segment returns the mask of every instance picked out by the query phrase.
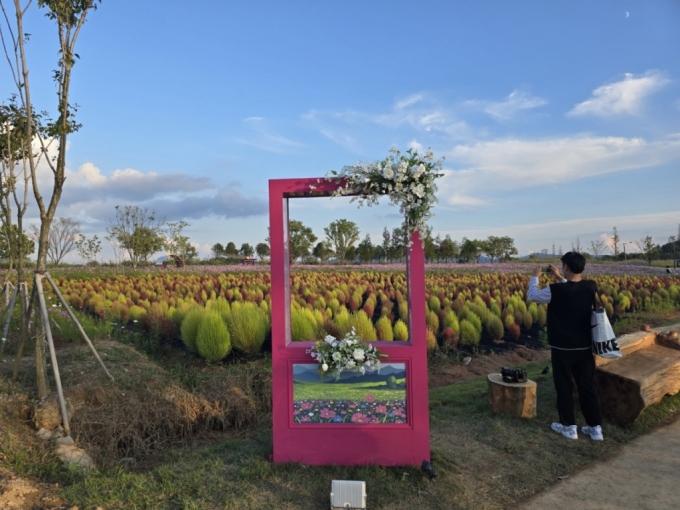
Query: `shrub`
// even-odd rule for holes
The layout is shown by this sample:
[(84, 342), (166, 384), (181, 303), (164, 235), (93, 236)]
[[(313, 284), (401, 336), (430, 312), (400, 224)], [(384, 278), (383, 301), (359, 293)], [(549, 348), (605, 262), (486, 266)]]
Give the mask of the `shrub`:
[(408, 324), (408, 302), (404, 300), (404, 301), (399, 302), (398, 306), (399, 316), (402, 321), (406, 324)]
[(452, 311), (447, 313), (443, 321), (443, 328), (449, 328), (453, 329), (456, 334), (458, 334), (460, 330), (459, 323), (458, 319), (455, 313)]
[(227, 320), (231, 313), (231, 309), (228, 302), (224, 298), (220, 297), (215, 301), (213, 301), (209, 309), (214, 312), (220, 315), (221, 319), (225, 321)]
[(518, 340), (520, 336), (520, 328), (517, 324), (513, 323), (508, 328), (508, 330), (510, 334), (514, 341)]
[(533, 323), (533, 319), (532, 314), (528, 311), (526, 311), (523, 315), (523, 324), (526, 329), (530, 329), (531, 328)]
[(390, 341), (394, 340), (394, 336), (393, 332), (392, 325), (388, 317), (382, 316), (376, 323), (375, 327), (377, 336), (379, 340), (386, 341)]
[(317, 336), (317, 331), (316, 322), (313, 317), (310, 318), (309, 314), (305, 313), (305, 309), (293, 309), (291, 312), (291, 341), (308, 341), (315, 340)]
[(395, 323), (393, 329), (393, 334), (394, 340), (401, 341), (407, 341), (409, 338), (409, 332), (408, 327), (405, 322), (399, 319)]
[(480, 318), (473, 312), (469, 312), (465, 320), (466, 320), (472, 324), (477, 332), (478, 335), (481, 336), (482, 329), (482, 323)]
[(487, 325), (487, 329), (495, 341), (500, 341), (503, 336), (504, 332), (504, 326), (500, 318), (493, 314)]
[(340, 333), (340, 336), (344, 336), (348, 333), (351, 328), (350, 323), (350, 316), (345, 307), (340, 307), (335, 315), (334, 314), (333, 322), (337, 328)]
[(546, 325), (547, 321), (547, 314), (546, 309), (544, 306), (540, 306), (539, 308), (538, 306), (537, 317), (537, 323), (538, 323), (540, 327), (544, 327)]
[(429, 300), (428, 305), (430, 310), (434, 312), (436, 312), (440, 310), (441, 306), (440, 299), (436, 296), (432, 296)]
[(458, 334), (450, 327), (444, 328), (443, 334), (444, 344), (452, 348), (456, 348), (458, 344), (459, 340)]
[(481, 337), (476, 328), (474, 324), (467, 319), (463, 319), (460, 323), (460, 343), (463, 345), (471, 345), (473, 346), (478, 345)]
[(128, 309), (128, 316), (129, 320), (138, 320), (142, 318), (147, 312), (144, 308), (134, 305)]
[(205, 309), (198, 306), (193, 307), (187, 312), (181, 325), (181, 337), (184, 344), (190, 352), (196, 352), (196, 336), (201, 322), (205, 315)]
[(267, 332), (267, 321), (263, 313), (256, 305), (249, 303), (245, 303), (235, 311), (233, 309), (228, 322), (233, 347), (242, 352), (251, 355), (260, 351), (265, 340)]
[(360, 336), (365, 341), (373, 341), (377, 340), (377, 335), (370, 318), (368, 316), (363, 310), (361, 310), (351, 315), (349, 323), (351, 329), (353, 328), (356, 334)]
[(532, 322), (538, 322), (538, 308), (537, 304), (532, 302), (529, 306), (527, 311), (531, 314), (532, 318)]
[(436, 334), (438, 332), (439, 328), (439, 319), (436, 313), (432, 311), (431, 311), (427, 313), (426, 319), (426, 323), (429, 330)]
[(427, 347), (427, 351), (432, 354), (435, 350), (437, 346), (436, 336), (435, 335), (432, 331), (428, 329), (426, 335)]
[(516, 323), (515, 322), (514, 315), (510, 314), (506, 315), (503, 321), (504, 326), (507, 328), (511, 327), (509, 326)]
[(205, 313), (203, 319), (200, 324), (196, 336), (196, 347), (199, 355), (209, 362), (216, 362), (222, 360), (230, 352), (232, 347), (229, 332), (220, 314), (215, 311), (211, 310)]

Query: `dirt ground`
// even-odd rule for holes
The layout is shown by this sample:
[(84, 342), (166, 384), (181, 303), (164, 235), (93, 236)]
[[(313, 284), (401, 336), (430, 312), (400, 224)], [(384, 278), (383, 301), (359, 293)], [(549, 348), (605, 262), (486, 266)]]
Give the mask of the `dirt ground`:
[(435, 365), (429, 376), (429, 387), (434, 388), (445, 386), (495, 372), (500, 372), (501, 367), (517, 368), (530, 362), (546, 360), (549, 365), (550, 349), (538, 350), (529, 349), (523, 346), (518, 346), (512, 352), (499, 354), (494, 353), (472, 356), (468, 364), (449, 364)]
[(64, 501), (54, 495), (57, 488), (49, 484), (39, 483), (15, 475), (3, 468), (0, 468), (0, 509), (5, 510), (15, 509), (28, 510), (60, 510), (69, 508)]

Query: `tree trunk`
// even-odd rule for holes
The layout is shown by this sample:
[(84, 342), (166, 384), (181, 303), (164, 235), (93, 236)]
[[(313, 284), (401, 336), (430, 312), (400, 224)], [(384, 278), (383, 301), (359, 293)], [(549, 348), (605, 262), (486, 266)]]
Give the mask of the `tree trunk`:
[(504, 382), (500, 373), (493, 373), (488, 375), (488, 399), (491, 410), (497, 413), (503, 413), (524, 418), (534, 418), (536, 415), (536, 394), (537, 386), (535, 382), (530, 380), (524, 383), (508, 383)]
[[(49, 393), (49, 382), (47, 377), (45, 345), (45, 331), (42, 318), (39, 313), (35, 313), (34, 316), (36, 336), (35, 345), (36, 379), (39, 400), (47, 397)], [(36, 311), (40, 309), (37, 293), (33, 293), (34, 300), (33, 307)]]

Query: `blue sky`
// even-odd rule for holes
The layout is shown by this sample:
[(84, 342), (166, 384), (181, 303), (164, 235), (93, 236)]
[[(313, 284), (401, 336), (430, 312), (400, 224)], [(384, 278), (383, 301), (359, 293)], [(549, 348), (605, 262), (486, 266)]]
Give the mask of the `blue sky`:
[[(103, 236), (107, 219), (113, 217), (115, 205), (139, 205), (192, 224), (187, 233), (203, 250), (216, 242), (259, 243), (267, 236), (267, 181), (271, 178), (319, 176), (345, 165), (385, 158), (390, 148), (427, 147), (447, 159), (432, 227), (435, 233), (482, 238), (492, 235), (512, 235), (521, 254), (555, 246), (568, 250), (577, 235), (585, 245), (605, 237), (615, 225), (624, 241), (652, 235), (658, 243), (677, 233), (680, 220), (680, 3), (675, 1), (465, 2), (442, 1), (304, 2), (247, 2), (152, 0), (105, 0), (84, 27), (77, 50), (81, 58), (74, 70), (72, 99), (84, 128), (71, 137), (68, 155), (69, 178), (57, 215), (80, 218), (86, 233)], [(323, 227), (341, 216), (354, 221), (377, 242), (382, 229), (400, 223), (395, 211), (385, 206), (360, 210), (339, 200), (296, 201), (290, 211), (323, 238)], [(50, 77), (56, 54), (56, 31), (36, 8), (26, 21), (35, 107), (54, 111), (54, 88)], [(6, 98), (13, 90), (4, 66), (0, 80)]]

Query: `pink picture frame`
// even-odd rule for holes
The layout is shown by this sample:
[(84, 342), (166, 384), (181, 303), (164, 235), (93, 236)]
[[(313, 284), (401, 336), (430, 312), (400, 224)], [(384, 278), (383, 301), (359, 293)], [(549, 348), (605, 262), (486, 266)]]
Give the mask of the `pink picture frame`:
[(277, 463), (296, 462), (312, 465), (359, 465), (372, 464), (384, 466), (407, 465), (420, 466), (423, 460), (430, 460), (430, 443), (426, 330), (425, 277), (423, 248), (418, 232), (413, 233), (406, 268), (409, 291), (409, 341), (373, 342), (375, 346), (389, 356), (389, 362), (406, 364), (407, 370), (406, 404), (408, 420), (404, 425), (366, 424), (321, 424), (306, 425), (293, 422), (293, 365), (315, 362), (306, 352), (314, 342), (292, 342), (290, 332), (290, 270), (288, 246), (288, 201), (292, 198), (329, 196), (341, 185), (321, 178), (302, 178), (297, 179), (275, 179), (269, 181), (270, 242), (271, 250), (271, 285), (273, 400), (273, 453), (270, 460)]

